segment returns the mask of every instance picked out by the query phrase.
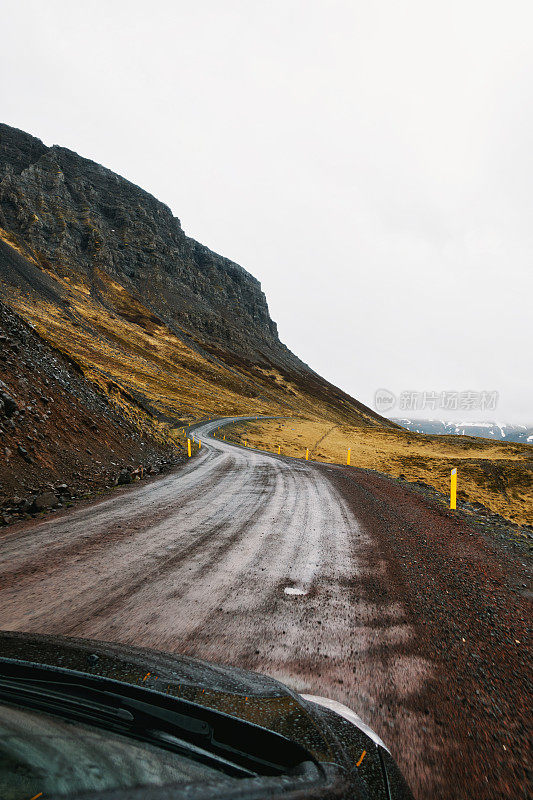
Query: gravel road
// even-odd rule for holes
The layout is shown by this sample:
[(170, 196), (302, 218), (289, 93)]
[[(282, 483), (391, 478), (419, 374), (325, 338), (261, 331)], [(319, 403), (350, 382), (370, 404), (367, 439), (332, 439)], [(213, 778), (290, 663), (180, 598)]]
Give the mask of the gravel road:
[(527, 638), (528, 598), (516, 588), (525, 580), (521, 558), (490, 546), (472, 530), (393, 481), (361, 470), (318, 465), (237, 447), (207, 436), (221, 421), (206, 423), (195, 432), (203, 441), (201, 452), (171, 475), (116, 492), (108, 499), (40, 521), (17, 524), (0, 536), (0, 628), (77, 636), (139, 644), (253, 669), (275, 676), (299, 691), (327, 696), (350, 705), (380, 733), (391, 749), (418, 798), (527, 798)]

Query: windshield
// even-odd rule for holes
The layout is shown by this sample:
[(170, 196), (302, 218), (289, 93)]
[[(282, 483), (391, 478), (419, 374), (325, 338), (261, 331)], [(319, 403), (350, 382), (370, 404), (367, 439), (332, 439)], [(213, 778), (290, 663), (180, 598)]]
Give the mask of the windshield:
[(0, 797), (4, 800), (28, 800), (38, 794), (68, 795), (82, 791), (120, 789), (162, 785), (220, 778), (220, 770), (179, 753), (170, 752), (158, 747), (126, 737), (111, 731), (30, 710), (0, 705)]
[(0, 660), (0, 799), (21, 798), (25, 800), (43, 794), (76, 796), (81, 792), (164, 786), (180, 787), (230, 780), (266, 776), (308, 775), (306, 779), (315, 780), (319, 774), (310, 754), (296, 743), (262, 727), (217, 711), (144, 688), (67, 670)]

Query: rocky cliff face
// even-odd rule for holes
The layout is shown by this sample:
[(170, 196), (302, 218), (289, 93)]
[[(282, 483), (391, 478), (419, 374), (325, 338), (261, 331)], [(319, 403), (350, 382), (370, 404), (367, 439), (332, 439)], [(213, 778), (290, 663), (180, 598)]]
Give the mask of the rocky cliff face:
[(238, 265), (222, 257), (185, 235), (178, 220), (165, 205), (146, 192), (107, 169), (62, 147), (47, 147), (39, 140), (19, 130), (0, 124), (0, 226), (25, 241), (44, 265), (60, 276), (75, 280), (81, 278), (98, 292), (100, 270), (138, 294), (153, 311), (173, 326), (183, 329), (194, 338), (204, 339), (219, 347), (262, 356), (267, 359), (296, 361), (279, 342), (275, 323), (270, 319), (266, 299), (258, 281)]
[(0, 123), (0, 281), (8, 303), (54, 345), (80, 365), (86, 375), (104, 391), (120, 386), (143, 408), (167, 418), (193, 419), (203, 413), (268, 414), (305, 413), (365, 425), (389, 425), (387, 421), (314, 373), (279, 341), (276, 326), (269, 314), (266, 299), (258, 281), (243, 268), (186, 236), (170, 209), (148, 193), (105, 168), (60, 146), (46, 147), (38, 138)]

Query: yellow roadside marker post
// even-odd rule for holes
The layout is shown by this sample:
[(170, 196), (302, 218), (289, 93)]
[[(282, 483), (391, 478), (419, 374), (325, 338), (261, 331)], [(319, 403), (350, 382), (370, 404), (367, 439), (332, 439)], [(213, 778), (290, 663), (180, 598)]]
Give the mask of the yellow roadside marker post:
[(306, 452), (305, 459), (308, 460), (309, 458), (309, 450), (310, 449), (306, 448)]
[(188, 447), (188, 457), (191, 457), (191, 442), (190, 438), (187, 439)]
[(450, 497), (450, 509), (456, 509), (457, 480), (457, 468), (453, 468), (451, 471)]
[(278, 445), (278, 454), (280, 454), (281, 450), (280, 445)]
[(244, 440), (244, 445), (246, 448), (247, 444), (247, 440)]
[(225, 442), (225, 435), (224, 433), (223, 439)]
[(349, 448), (347, 454), (347, 465), (350, 465), (351, 455), (351, 448)]
[(201, 440), (201, 438), (199, 441), (199, 448), (200, 450), (202, 445)]

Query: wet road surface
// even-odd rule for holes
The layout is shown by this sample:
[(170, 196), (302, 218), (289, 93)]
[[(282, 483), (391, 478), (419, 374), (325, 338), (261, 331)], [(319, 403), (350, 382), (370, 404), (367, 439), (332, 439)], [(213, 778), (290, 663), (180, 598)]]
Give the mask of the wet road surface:
[[(387, 551), (387, 540), (400, 521), (386, 519), (387, 498), (377, 497), (378, 488), (352, 481), (348, 488), (341, 479), (344, 471), (234, 446), (207, 435), (221, 424), (221, 420), (206, 423), (194, 433), (203, 440), (201, 452), (169, 476), (123, 490), (92, 505), (40, 521), (14, 526), (0, 538), (0, 626), (5, 629), (112, 640), (166, 650), (257, 670), (278, 678), (298, 691), (327, 696), (353, 707), (384, 738), (419, 797), (492, 797), (485, 783), (458, 786), (471, 771), (462, 767), (454, 777), (451, 764), (461, 757), (456, 735), (446, 728), (446, 719), (455, 714), (454, 698), (447, 698), (446, 710), (439, 709), (435, 681), (447, 682), (434, 650), (424, 645), (428, 634), (398, 570), (405, 556)], [(410, 501), (410, 515), (418, 513)]]

